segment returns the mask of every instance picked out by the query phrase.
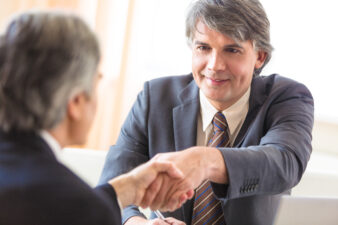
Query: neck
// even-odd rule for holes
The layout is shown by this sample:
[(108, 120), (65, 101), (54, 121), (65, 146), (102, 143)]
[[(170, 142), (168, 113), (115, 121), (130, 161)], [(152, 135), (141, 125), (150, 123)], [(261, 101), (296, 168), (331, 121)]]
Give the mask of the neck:
[(48, 133), (56, 139), (61, 147), (62, 148), (63, 148), (68, 145), (72, 144), (70, 140), (69, 139), (68, 131), (65, 126), (64, 123), (60, 123), (55, 127), (51, 129), (47, 130)]

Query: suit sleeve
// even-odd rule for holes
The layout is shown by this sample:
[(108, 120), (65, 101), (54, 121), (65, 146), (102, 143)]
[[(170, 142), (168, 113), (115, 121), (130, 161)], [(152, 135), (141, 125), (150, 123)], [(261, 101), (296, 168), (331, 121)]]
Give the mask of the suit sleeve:
[[(146, 81), (144, 89), (138, 96), (121, 129), (121, 131), (115, 146), (111, 147), (107, 155), (103, 170), (98, 184), (102, 184), (119, 175), (127, 172), (141, 164), (149, 160), (148, 147), (147, 125), (148, 103), (148, 84)], [(136, 206), (129, 206), (124, 209), (122, 220), (124, 224), (131, 216), (140, 216), (145, 217), (138, 209)]]
[(248, 129), (243, 146), (239, 148), (224, 148), (220, 149), (223, 155), (229, 177), (229, 185), (212, 184), (214, 191), (218, 198), (225, 200), (251, 196), (254, 195), (269, 195), (278, 194), (289, 190), (299, 182), (306, 168), (312, 149), (311, 142), (312, 138), (313, 116), (314, 110), (313, 99), (309, 91), (304, 85), (294, 82), (287, 85), (276, 85), (261, 107), (253, 122)]
[(109, 204), (112, 209), (111, 213), (113, 214), (112, 216), (115, 220), (116, 221), (122, 221), (121, 214), (121, 210), (118, 202), (118, 198), (115, 191), (113, 187), (107, 183), (102, 185), (97, 186), (94, 190), (96, 193), (98, 195), (105, 201)]

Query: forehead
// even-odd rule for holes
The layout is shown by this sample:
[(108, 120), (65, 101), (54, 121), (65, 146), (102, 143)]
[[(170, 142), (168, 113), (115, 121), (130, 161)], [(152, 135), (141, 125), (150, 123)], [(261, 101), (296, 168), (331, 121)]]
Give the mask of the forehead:
[(200, 41), (204, 40), (207, 41), (207, 40), (214, 41), (226, 42), (235, 43), (239, 43), (239, 42), (229, 36), (209, 27), (203, 22), (199, 20), (198, 20), (195, 27), (194, 33), (192, 38), (193, 42), (196, 41)]
[(256, 50), (254, 42), (251, 40), (241, 41), (237, 39), (231, 37), (230, 35), (224, 34), (218, 31), (207, 26), (204, 22), (199, 20), (196, 24), (194, 33), (191, 41), (193, 45), (201, 42), (206, 44), (218, 46), (220, 47), (230, 45), (235, 45), (240, 46), (246, 48), (252, 48)]

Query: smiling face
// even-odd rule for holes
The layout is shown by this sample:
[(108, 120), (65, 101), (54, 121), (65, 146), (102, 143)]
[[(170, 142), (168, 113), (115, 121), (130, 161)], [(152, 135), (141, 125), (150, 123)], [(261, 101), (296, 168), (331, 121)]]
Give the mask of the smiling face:
[(193, 76), (197, 84), (207, 98), (214, 107), (219, 110), (222, 111), (234, 104), (248, 89), (251, 83), (255, 68), (260, 68), (263, 64), (266, 57), (266, 53), (261, 51), (255, 51), (252, 41), (237, 42), (225, 35), (209, 28), (202, 22), (198, 21), (196, 25), (196, 29), (192, 43), (192, 70)]

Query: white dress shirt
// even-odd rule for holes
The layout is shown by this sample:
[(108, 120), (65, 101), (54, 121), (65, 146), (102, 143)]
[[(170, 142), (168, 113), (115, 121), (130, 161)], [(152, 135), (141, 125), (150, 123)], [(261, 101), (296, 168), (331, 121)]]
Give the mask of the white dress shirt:
[[(230, 145), (232, 146), (243, 124), (245, 119), (248, 112), (249, 107), (250, 87), (249, 87), (245, 94), (235, 103), (231, 106), (222, 112), (226, 118), (229, 128), (230, 134)], [(212, 122), (214, 116), (218, 111), (209, 101), (206, 97), (201, 90), (199, 91), (200, 97), (200, 113), (198, 118), (197, 133), (197, 141), (196, 139), (197, 146), (206, 146), (213, 132), (212, 131), (213, 127)]]
[[(47, 144), (51, 149), (55, 156), (58, 161), (60, 161), (61, 157), (61, 153), (62, 149), (58, 141), (48, 132), (44, 130), (43, 130), (39, 132), (39, 133), (42, 138)], [(117, 201), (119, 205), (121, 211), (121, 215), (122, 213), (123, 208), (120, 200), (116, 192), (117, 200)], [(63, 164), (64, 163), (60, 162), (61, 163)]]
[(55, 156), (58, 160), (60, 159), (61, 149), (62, 149), (59, 143), (50, 133), (45, 130), (43, 130), (39, 132), (39, 133), (42, 138), (48, 145), (51, 149)]

